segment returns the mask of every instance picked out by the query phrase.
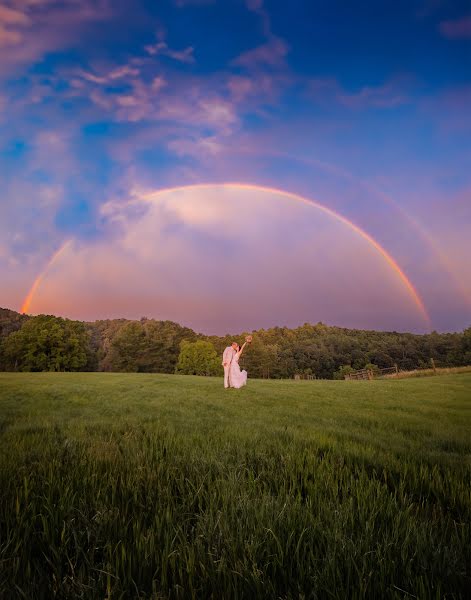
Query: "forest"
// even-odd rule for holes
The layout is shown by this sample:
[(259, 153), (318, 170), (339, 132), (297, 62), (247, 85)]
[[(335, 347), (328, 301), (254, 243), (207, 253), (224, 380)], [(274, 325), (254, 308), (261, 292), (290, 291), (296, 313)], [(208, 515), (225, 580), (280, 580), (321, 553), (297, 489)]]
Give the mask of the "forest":
[(407, 333), (360, 330), (329, 326), (322, 323), (304, 325), (294, 328), (278, 327), (222, 336), (207, 336), (174, 322), (143, 318), (139, 320), (114, 319), (91, 322), (74, 321), (50, 315), (28, 316), (0, 307), (0, 371), (78, 371), (172, 373), (211, 375), (219, 374), (222, 351), (232, 340), (242, 342), (247, 333), (253, 334), (253, 342), (244, 354), (242, 362), (250, 377), (282, 379), (304, 374), (321, 379), (343, 378), (343, 374), (347, 368), (360, 369), (370, 365), (382, 368), (397, 365), (400, 370), (429, 367), (432, 358), (439, 367), (453, 367), (471, 364), (471, 326), (460, 333), (432, 333), (422, 335)]

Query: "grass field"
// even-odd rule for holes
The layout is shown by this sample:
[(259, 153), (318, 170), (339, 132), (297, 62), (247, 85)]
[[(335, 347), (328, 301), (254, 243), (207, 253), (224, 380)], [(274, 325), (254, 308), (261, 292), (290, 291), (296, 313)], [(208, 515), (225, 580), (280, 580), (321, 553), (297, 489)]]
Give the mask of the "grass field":
[(292, 598), (466, 598), (471, 588), (471, 374), (370, 382), (320, 381), (250, 381), (247, 389), (223, 391), (221, 379), (176, 376), (86, 373), (82, 374), (0, 374), (0, 598), (97, 598)]

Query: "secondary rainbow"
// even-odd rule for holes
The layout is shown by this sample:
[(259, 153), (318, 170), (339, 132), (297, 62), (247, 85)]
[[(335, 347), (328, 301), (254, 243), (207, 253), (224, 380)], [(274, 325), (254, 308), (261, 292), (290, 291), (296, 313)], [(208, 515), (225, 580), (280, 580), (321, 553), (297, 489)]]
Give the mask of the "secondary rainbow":
[[(321, 211), (347, 226), (361, 237), (382, 257), (395, 273), (408, 292), (414, 302), (429, 330), (431, 330), (431, 321), (421, 297), (407, 276), (390, 254), (370, 235), (354, 223), (345, 217), (315, 200), (275, 188), (254, 184), (234, 182), (224, 183), (204, 183), (179, 186), (160, 189), (150, 193), (139, 195), (137, 200), (158, 201), (159, 197), (168, 193), (191, 190), (202, 190), (216, 187), (264, 192), (278, 195), (317, 209)], [(20, 309), (22, 313), (27, 313), (30, 309), (33, 299), (50, 267), (57, 261), (71, 243), (70, 238), (54, 253), (44, 269), (35, 279)]]

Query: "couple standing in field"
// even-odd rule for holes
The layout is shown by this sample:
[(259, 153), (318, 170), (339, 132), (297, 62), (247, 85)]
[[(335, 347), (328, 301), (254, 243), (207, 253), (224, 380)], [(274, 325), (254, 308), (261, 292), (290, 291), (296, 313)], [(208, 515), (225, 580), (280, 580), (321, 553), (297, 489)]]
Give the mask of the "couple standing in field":
[(230, 387), (238, 389), (247, 384), (247, 372), (240, 369), (239, 360), (246, 345), (252, 343), (252, 336), (248, 335), (245, 339), (244, 345), (240, 346), (237, 342), (233, 342), (230, 346), (226, 347), (223, 354), (222, 366), (224, 367), (224, 388), (229, 388)]

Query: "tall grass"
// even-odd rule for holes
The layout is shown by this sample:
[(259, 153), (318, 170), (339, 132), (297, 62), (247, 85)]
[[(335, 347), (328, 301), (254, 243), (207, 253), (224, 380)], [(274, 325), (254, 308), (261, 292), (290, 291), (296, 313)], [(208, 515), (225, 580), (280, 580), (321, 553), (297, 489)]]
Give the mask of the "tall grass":
[(398, 373), (394, 373), (383, 375), (382, 378), (386, 379), (397, 378), (401, 379), (415, 377), (427, 377), (439, 375), (458, 374), (467, 373), (471, 373), (471, 366), (463, 366), (461, 367), (454, 367), (428, 368), (424, 368), (416, 369), (408, 371), (399, 371)]
[(0, 376), (1, 453), (0, 484), (0, 596), (7, 598), (404, 598), (466, 598), (471, 585), (470, 410), (471, 375), (461, 375), (421, 380), (370, 382), (251, 382), (247, 390), (223, 392), (219, 380), (173, 376), (82, 374), (12, 375)]

